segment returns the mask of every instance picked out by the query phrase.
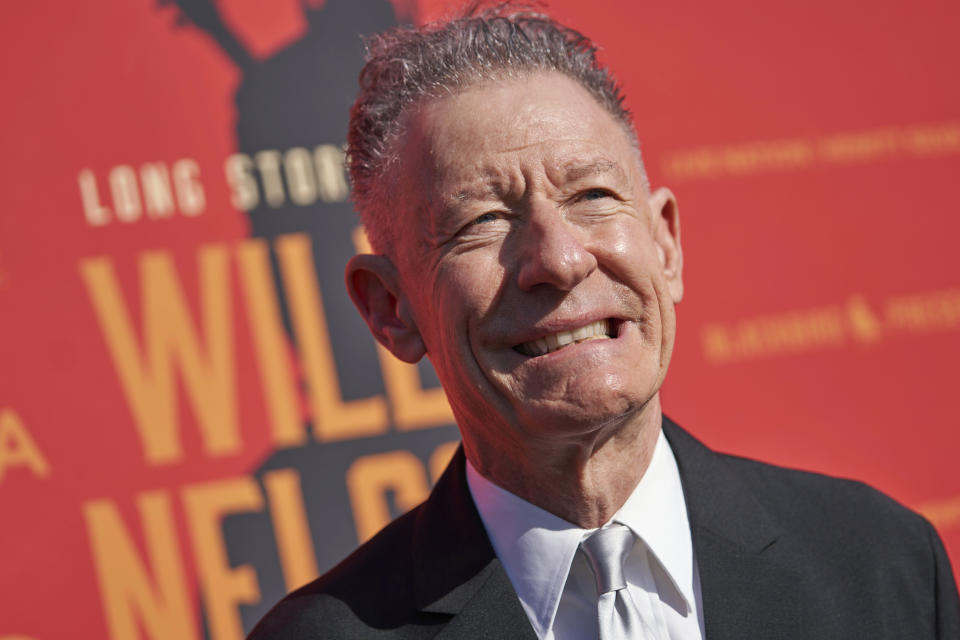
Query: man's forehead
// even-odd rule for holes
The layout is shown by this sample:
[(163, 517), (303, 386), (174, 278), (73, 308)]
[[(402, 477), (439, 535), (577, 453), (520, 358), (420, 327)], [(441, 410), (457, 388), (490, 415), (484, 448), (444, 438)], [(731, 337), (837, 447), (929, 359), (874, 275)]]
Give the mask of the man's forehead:
[[(557, 158), (546, 158), (541, 160), (545, 175), (556, 185), (574, 184), (590, 178), (603, 177), (618, 184), (626, 182), (629, 178), (628, 173), (619, 161), (594, 154), (576, 154), (566, 155), (558, 154)], [(487, 169), (481, 169), (471, 174), (459, 177), (454, 184), (449, 185), (452, 201), (483, 200), (501, 198), (518, 186), (514, 183), (517, 179), (522, 180), (525, 176), (517, 174)]]
[(536, 184), (549, 188), (570, 187), (589, 178), (602, 176), (606, 185), (639, 197), (645, 191), (643, 173), (634, 138), (587, 90), (567, 76), (553, 72), (482, 81), (453, 93), (423, 100), (405, 116), (405, 132), (397, 142), (393, 174), (409, 215), (414, 215), (419, 224), (433, 229), (445, 212), (469, 201), (503, 200), (506, 196), (519, 197)]
[(564, 177), (569, 181), (578, 181), (582, 179), (600, 175), (610, 175), (614, 178), (623, 181), (628, 179), (627, 173), (621, 162), (609, 158), (601, 157), (591, 159), (583, 161), (577, 159), (572, 159), (562, 167)]
[(501, 148), (505, 150), (517, 150), (535, 144), (557, 126), (571, 120), (592, 128), (616, 127), (623, 131), (622, 123), (592, 94), (578, 82), (564, 74), (552, 71), (530, 71), (524, 73), (480, 78), (438, 95), (425, 96), (409, 107), (403, 117), (403, 127), (407, 132), (418, 129), (423, 133), (436, 137), (445, 137), (452, 141), (469, 133), (455, 126), (465, 118), (478, 123), (483, 123), (491, 118), (500, 126), (501, 133), (510, 138)]

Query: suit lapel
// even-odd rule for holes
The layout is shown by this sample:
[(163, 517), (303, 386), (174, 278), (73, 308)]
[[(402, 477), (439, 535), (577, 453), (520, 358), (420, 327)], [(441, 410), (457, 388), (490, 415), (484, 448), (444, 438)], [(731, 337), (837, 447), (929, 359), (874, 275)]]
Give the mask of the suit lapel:
[(664, 416), (664, 430), (678, 463), (686, 500), (695, 556), (699, 570), (706, 637), (710, 640), (753, 638), (777, 638), (782, 640), (804, 637), (803, 611), (795, 572), (778, 561), (778, 541), (785, 535), (767, 511), (756, 499), (748, 483), (727, 460), (708, 449)]
[[(676, 458), (681, 474), (700, 580), (706, 637), (710, 640), (740, 640), (744, 638), (775, 638), (785, 640), (804, 637), (804, 615), (795, 572), (785, 563), (778, 562), (777, 543), (785, 534), (754, 496), (747, 481), (730, 464), (664, 417), (664, 430)], [(423, 612), (451, 616), (450, 622), (435, 636), (439, 639), (537, 638), (514, 590), (489, 541), (466, 484), (464, 454), (460, 448), (416, 520), (413, 542), (415, 600)]]
[(460, 447), (416, 520), (413, 538), (414, 594), (418, 607), (426, 613), (450, 615), (452, 619), (436, 638), (526, 638), (536, 640), (536, 636), (503, 567), (496, 556), (466, 485), (465, 458)]
[(475, 639), (498, 640), (503, 639), (538, 640), (504, 569), (495, 558), (488, 567), (487, 575), (482, 578), (482, 583), (450, 622), (436, 637), (437, 640), (464, 639)]

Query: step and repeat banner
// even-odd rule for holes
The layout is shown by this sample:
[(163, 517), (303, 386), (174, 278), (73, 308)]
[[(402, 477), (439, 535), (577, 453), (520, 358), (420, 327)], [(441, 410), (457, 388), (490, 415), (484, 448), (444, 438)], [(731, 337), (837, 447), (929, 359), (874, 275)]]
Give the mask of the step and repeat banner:
[[(404, 365), (377, 346), (344, 293), (343, 265), (366, 244), (351, 208), (343, 164), (347, 114), (363, 57), (362, 34), (443, 15), (446, 3), (409, 0), (111, 0), (98, 3), (9, 3), (0, 10), (0, 128), (0, 639), (238, 639), (281, 595), (320, 574), (387, 522), (423, 499), (458, 443), (451, 415), (430, 364)], [(934, 0), (883, 3), (637, 2), (554, 0), (550, 12), (596, 39), (628, 93), (653, 184), (671, 186), (681, 206), (686, 265), (677, 350), (664, 391), (666, 412), (713, 447), (783, 464), (866, 480), (932, 519), (960, 569), (960, 362), (960, 83), (956, 82), (960, 5)]]

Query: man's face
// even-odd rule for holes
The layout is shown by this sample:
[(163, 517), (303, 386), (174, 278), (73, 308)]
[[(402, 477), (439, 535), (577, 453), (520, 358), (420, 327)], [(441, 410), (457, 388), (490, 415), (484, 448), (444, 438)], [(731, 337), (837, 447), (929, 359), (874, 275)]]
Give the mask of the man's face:
[(554, 73), (478, 84), (459, 94), (423, 103), (410, 116), (408, 134), (400, 141), (401, 237), (394, 255), (400, 286), (399, 305), (407, 310), (448, 395), (468, 446), (507, 451), (533, 443), (576, 439), (635, 414), (655, 397), (665, 374), (672, 347), (675, 321), (673, 304), (681, 298), (679, 228), (673, 197), (665, 189), (651, 196), (644, 187), (638, 155), (621, 126), (576, 82)]

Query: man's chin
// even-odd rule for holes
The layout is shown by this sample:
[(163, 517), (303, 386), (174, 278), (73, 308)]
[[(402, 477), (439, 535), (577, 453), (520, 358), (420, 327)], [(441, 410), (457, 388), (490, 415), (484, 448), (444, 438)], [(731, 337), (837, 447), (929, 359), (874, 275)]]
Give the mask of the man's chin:
[(550, 437), (561, 437), (568, 436), (573, 438), (596, 435), (601, 431), (636, 422), (648, 414), (660, 414), (658, 394), (655, 390), (652, 394), (595, 393), (581, 402), (555, 402), (530, 401), (517, 411), (517, 419), (526, 427), (522, 430), (546, 435)]

